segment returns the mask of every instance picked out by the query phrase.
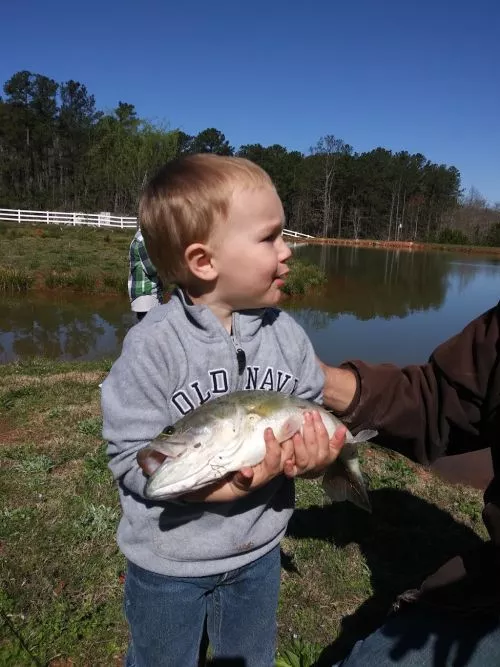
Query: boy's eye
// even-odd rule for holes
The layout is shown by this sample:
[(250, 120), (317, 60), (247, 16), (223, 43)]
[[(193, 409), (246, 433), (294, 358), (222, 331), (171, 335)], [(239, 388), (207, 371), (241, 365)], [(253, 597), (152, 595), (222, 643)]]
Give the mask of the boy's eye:
[(270, 234), (263, 239), (264, 242), (272, 242), (278, 238), (281, 234), (281, 230), (278, 232), (274, 232)]

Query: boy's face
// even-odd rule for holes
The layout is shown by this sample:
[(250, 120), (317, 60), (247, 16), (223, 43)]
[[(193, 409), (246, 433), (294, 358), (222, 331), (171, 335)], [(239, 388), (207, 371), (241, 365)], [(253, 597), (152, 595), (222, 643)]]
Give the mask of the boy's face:
[(291, 251), (284, 241), (282, 235), (284, 216), (282, 204), (274, 188), (264, 186), (260, 188), (245, 189), (238, 187), (234, 192), (227, 221), (217, 226), (211, 239), (213, 251), (212, 260), (218, 275), (216, 290), (218, 299), (234, 310), (239, 309), (256, 308), (275, 305), (279, 302), (284, 279), (289, 270), (286, 264), (291, 255)]

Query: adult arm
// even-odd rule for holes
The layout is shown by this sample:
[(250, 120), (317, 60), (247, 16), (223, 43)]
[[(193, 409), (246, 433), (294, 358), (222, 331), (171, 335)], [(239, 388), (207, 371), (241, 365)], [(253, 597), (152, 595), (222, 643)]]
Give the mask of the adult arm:
[(324, 402), (348, 425), (356, 430), (363, 428), (375, 428), (380, 432), (376, 442), (396, 450), (417, 461), (426, 464), (445, 454), (457, 454), (485, 447), (485, 431), (488, 427), (488, 414), (493, 408), (495, 382), (497, 378), (500, 323), (500, 303), (466, 325), (462, 331), (437, 347), (426, 364), (408, 366), (401, 368), (391, 364), (369, 364), (359, 360), (349, 360), (338, 368), (324, 367), (325, 377)]

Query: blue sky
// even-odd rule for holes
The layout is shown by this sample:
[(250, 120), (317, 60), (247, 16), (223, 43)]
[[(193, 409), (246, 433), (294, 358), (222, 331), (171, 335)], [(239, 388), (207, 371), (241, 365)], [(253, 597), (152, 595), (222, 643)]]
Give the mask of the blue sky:
[(500, 3), (496, 0), (371, 0), (251, 0), (186, 0), (182, 2), (142, 0), (68, 2), (28, 0), (2, 3), (2, 37), (0, 41), (0, 80), (3, 84), (14, 72), (24, 69), (49, 76), (57, 81), (80, 80), (96, 98), (98, 109), (111, 110), (120, 100), (134, 104), (140, 116), (163, 122), (192, 134), (212, 125), (221, 130), (235, 147), (245, 143), (280, 144), (306, 153), (321, 135), (334, 134), (361, 152), (380, 146), (393, 150), (420, 152), (433, 161), (458, 167), (465, 189), (473, 185), (491, 202), (500, 201)]

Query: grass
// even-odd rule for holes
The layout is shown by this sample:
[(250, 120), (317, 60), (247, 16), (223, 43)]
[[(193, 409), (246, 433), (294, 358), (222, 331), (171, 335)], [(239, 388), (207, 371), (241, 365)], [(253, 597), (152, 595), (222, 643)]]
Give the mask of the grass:
[(19, 269), (0, 266), (0, 291), (16, 291), (25, 292), (34, 284), (34, 276), (27, 270), (23, 268)]
[[(101, 293), (105, 292), (127, 294), (129, 246), (135, 229), (122, 230), (118, 229), (106, 230), (82, 227), (60, 227), (56, 225), (30, 225), (16, 226), (6, 223), (0, 223), (0, 253), (3, 265), (0, 269), (0, 291), (37, 289), (58, 290), (69, 290), (88, 293)], [(290, 295), (299, 295), (325, 282), (325, 274), (316, 266), (294, 259), (290, 264), (291, 270), (283, 290)], [(166, 292), (170, 290), (171, 286), (166, 286)]]
[[(0, 366), (0, 600), (0, 664), (8, 666), (48, 665), (103, 666), (118, 665), (127, 645), (127, 630), (122, 613), (124, 559), (115, 544), (115, 533), (120, 513), (116, 488), (108, 471), (105, 444), (101, 439), (100, 384), (109, 369), (109, 362), (74, 363), (38, 359)], [(282, 582), (279, 611), (279, 667), (306, 667), (332, 664), (359, 635), (381, 622), (396, 594), (414, 586), (452, 555), (485, 537), (481, 516), (481, 493), (464, 487), (447, 485), (428, 471), (372, 444), (362, 450), (362, 466), (371, 487), (372, 516), (347, 503), (328, 506), (317, 481), (297, 481), (297, 507), (282, 545)]]
[(128, 277), (127, 273), (118, 272), (104, 275), (104, 281), (103, 279), (105, 289), (114, 292), (119, 292), (127, 294), (128, 286), (127, 281)]
[(0, 632), (0, 665), (31, 665), (29, 654), (20, 648), (19, 636), (41, 664), (47, 664), (58, 656), (71, 657), (75, 664), (109, 665), (123, 648), (124, 632), (121, 605), (123, 559), (117, 550), (114, 539), (119, 513), (115, 488), (107, 468), (104, 444), (100, 438), (99, 383), (106, 373), (106, 364), (73, 365), (47, 362), (37, 369), (43, 373), (34, 375), (33, 363), (3, 366), (0, 381), (0, 430), (2, 437), (0, 484), (1, 577), (0, 588), (3, 592), (1, 607), (14, 627), (3, 626)]
[(2, 258), (2, 268), (0, 272), (0, 290), (19, 289), (18, 285), (23, 285), (22, 289), (61, 289), (85, 292), (118, 292), (125, 293), (127, 288), (129, 246), (135, 230), (131, 229), (124, 230), (118, 229), (103, 230), (93, 228), (50, 225), (27, 225), (17, 226), (7, 223), (0, 223), (0, 251)]
[(56, 271), (51, 271), (45, 278), (45, 286), (49, 289), (66, 288), (87, 293), (94, 292), (96, 289), (97, 277), (92, 273), (88, 273), (82, 270), (79, 270), (73, 273), (59, 273)]
[(285, 284), (283, 291), (291, 296), (301, 295), (309, 291), (313, 288), (323, 285), (326, 281), (326, 274), (316, 265), (300, 260), (292, 259), (289, 263), (290, 271)]

